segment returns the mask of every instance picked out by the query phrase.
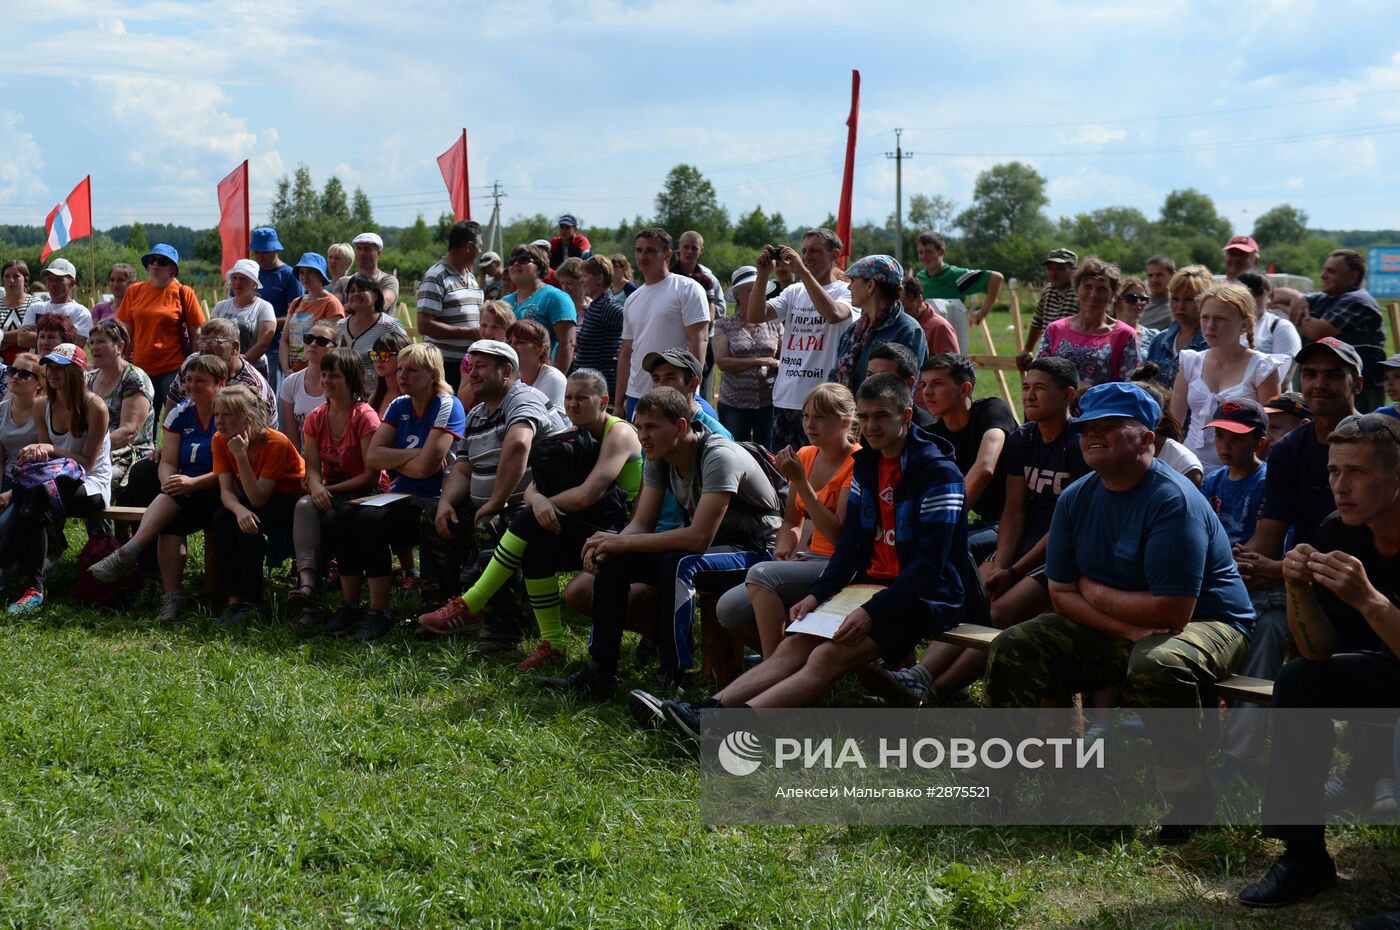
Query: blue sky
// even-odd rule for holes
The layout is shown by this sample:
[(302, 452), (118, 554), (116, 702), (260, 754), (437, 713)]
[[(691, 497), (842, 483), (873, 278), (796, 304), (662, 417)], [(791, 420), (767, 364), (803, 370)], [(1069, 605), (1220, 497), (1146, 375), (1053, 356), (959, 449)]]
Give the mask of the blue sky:
[(1052, 217), (1121, 203), (1155, 216), (1169, 190), (1191, 186), (1207, 192), (1241, 232), (1271, 206), (1290, 201), (1324, 228), (1400, 228), (1400, 17), (1388, 3), (1260, 2), (1227, 6), (1178, 0), (1149, 3), (932, 3), (865, 7), (821, 0), (727, 3), (590, 0), (498, 3), (234, 2), (47, 0), (6, 11), (7, 49), (0, 72), (0, 223), (36, 223), (85, 174), (92, 173), (98, 227), (141, 219), (210, 226), (216, 219), (214, 184), (246, 156), (251, 162), (255, 222), (267, 208), (276, 179), (305, 161), (319, 186), (332, 172), (370, 194), (379, 221), (400, 225), (449, 207), (434, 158), (468, 127), (474, 217), (487, 219), (489, 182), (502, 181), (505, 214), (572, 211), (588, 226), (650, 213), (661, 180), (676, 162), (694, 163), (713, 182), (732, 217), (760, 203), (798, 225), (816, 222), (837, 206), (851, 67), (863, 75), (854, 215), (879, 222), (894, 208), (893, 127), (906, 127), (904, 193), (941, 194), (966, 207), (978, 171), (1017, 155), (1048, 177)]

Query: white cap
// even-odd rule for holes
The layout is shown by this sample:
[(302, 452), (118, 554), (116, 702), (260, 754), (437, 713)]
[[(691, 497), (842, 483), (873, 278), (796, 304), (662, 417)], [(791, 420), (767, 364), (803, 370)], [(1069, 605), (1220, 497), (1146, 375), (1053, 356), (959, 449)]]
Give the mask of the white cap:
[(76, 280), (76, 270), (74, 265), (66, 259), (62, 258), (57, 258), (50, 262), (44, 273), (52, 274), (56, 276), (64, 276)]
[(378, 234), (371, 232), (366, 232), (358, 235), (352, 240), (352, 245), (367, 244), (373, 245), (377, 249), (382, 251), (384, 247), (383, 240)]
[(546, 239), (536, 239), (529, 244), (533, 247), (540, 248), (548, 252), (550, 249), (550, 242)]
[(488, 339), (480, 339), (473, 342), (468, 350), (468, 354), (484, 354), (503, 358), (509, 361), (515, 368), (519, 369), (519, 360), (516, 351), (506, 343), (501, 341)]
[(261, 284), (259, 274), (260, 269), (257, 263), (250, 259), (240, 259), (233, 264), (227, 273), (226, 278), (230, 279), (233, 275), (238, 274), (249, 278), (255, 283)]

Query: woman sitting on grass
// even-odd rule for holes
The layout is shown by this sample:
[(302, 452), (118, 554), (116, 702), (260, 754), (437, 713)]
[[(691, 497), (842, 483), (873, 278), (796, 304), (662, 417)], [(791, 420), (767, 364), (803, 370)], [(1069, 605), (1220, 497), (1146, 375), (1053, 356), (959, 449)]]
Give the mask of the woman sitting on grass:
[(358, 354), (347, 348), (338, 348), (312, 359), (324, 391), (325, 402), (306, 416), (304, 444), (307, 494), (297, 502), (292, 530), (299, 581), (292, 598), (301, 604), (301, 613), (292, 625), (301, 630), (320, 625), (320, 580), (333, 554), (344, 546), (353, 544), (347, 525), (356, 506), (350, 500), (377, 491), (382, 472), (366, 468), (365, 455), (381, 421), (374, 409), (364, 401), (364, 368)]
[(157, 621), (172, 621), (180, 615), (183, 604), (181, 589), (186, 552), (186, 537), (207, 530), (220, 503), (218, 479), (213, 470), (212, 443), (216, 431), (213, 402), (228, 380), (228, 366), (215, 355), (203, 354), (192, 357), (185, 365), (182, 378), (186, 398), (166, 413), (163, 423), (163, 441), (158, 453), (158, 473), (160, 492), (148, 506), (133, 537), (121, 547), (91, 566), (92, 574), (100, 581), (111, 583), (135, 570), (140, 553), (155, 541), (164, 595)]
[(221, 507), (213, 513), (213, 536), (223, 584), (228, 597), (228, 607), (218, 623), (227, 630), (238, 627), (255, 612), (255, 604), (261, 600), (268, 535), (286, 535), (290, 532), (294, 507), (303, 490), (304, 462), (289, 439), (283, 433), (267, 427), (264, 406), (252, 390), (241, 384), (222, 388), (214, 402), (217, 431), (212, 444), (214, 470), (219, 482)]
[[(391, 550), (418, 543), (422, 511), (437, 508), (452, 446), (464, 433), (467, 415), (443, 376), (443, 358), (435, 346), (413, 343), (398, 354), (398, 377), (404, 394), (391, 403), (364, 456), (367, 468), (390, 471), (392, 491), (408, 494), (409, 498), (380, 507), (357, 506), (344, 523), (349, 544), (337, 549), (342, 596), (340, 608), (321, 630), (330, 635), (353, 635), (360, 641), (373, 641), (390, 632)], [(359, 603), (361, 590), (367, 578), (369, 590), (369, 611), (362, 613)]]
[[(578, 570), (583, 544), (593, 533), (619, 530), (626, 524), (629, 506), (641, 487), (642, 451), (636, 430), (620, 418), (607, 414), (609, 398), (603, 375), (594, 369), (579, 369), (566, 380), (565, 409), (575, 428), (541, 442), (530, 455), (534, 479), (524, 492), (525, 507), (514, 516), (483, 573), (473, 587), (438, 610), (419, 618), (425, 628), (436, 633), (450, 633), (478, 620), (490, 598), (520, 569), (541, 633), (539, 647), (517, 667), (527, 672), (548, 662), (564, 660), (558, 572)], [(580, 461), (579, 445), (572, 440), (584, 431), (595, 441), (584, 444), (597, 454), (593, 462)], [(577, 474), (591, 464), (586, 478), (579, 484)]]
[[(15, 512), (0, 545), (0, 569), (17, 564), (25, 581), (24, 594), (8, 608), (10, 612), (21, 612), (42, 606), (45, 598), (45, 565), (48, 555), (50, 526), (56, 523), (61, 528), (63, 518), (83, 516), (105, 509), (110, 501), (111, 465), (107, 407), (101, 398), (87, 390), (85, 350), (71, 343), (60, 344), (40, 361), (46, 387), (45, 396), (34, 403), (37, 442), (21, 450), (12, 501)], [(56, 489), (58, 499), (53, 498), (51, 489)]]

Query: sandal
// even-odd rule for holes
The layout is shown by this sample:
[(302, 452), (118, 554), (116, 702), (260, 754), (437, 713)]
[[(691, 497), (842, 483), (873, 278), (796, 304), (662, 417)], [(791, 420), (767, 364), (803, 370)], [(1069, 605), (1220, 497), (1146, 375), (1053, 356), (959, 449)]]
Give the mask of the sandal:
[(313, 605), (320, 601), (320, 592), (314, 584), (300, 584), (291, 591), (288, 596), (288, 604), (305, 605)]
[(321, 612), (319, 608), (314, 606), (305, 606), (297, 617), (289, 621), (289, 625), (293, 630), (302, 631), (318, 631), (321, 624)]

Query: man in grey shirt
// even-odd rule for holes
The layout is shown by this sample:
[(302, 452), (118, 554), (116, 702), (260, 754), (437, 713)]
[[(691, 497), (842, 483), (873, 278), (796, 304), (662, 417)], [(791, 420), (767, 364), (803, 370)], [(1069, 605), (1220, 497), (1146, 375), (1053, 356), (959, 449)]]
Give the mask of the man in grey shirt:
[[(771, 557), (772, 544), (781, 519), (781, 500), (765, 470), (749, 451), (730, 441), (691, 425), (692, 401), (671, 387), (653, 389), (638, 401), (634, 420), (646, 458), (642, 487), (631, 522), (619, 533), (597, 533), (583, 546), (583, 567), (595, 573), (589, 662), (567, 677), (541, 680), (543, 686), (572, 691), (593, 699), (607, 699), (616, 691), (616, 675), (629, 591), (634, 582), (656, 586), (659, 606), (654, 637), (664, 678), (674, 686), (691, 663), (691, 630), (696, 589), (719, 593), (742, 582), (750, 566)], [(672, 530), (655, 532), (666, 488), (670, 487), (686, 516), (686, 523)]]

